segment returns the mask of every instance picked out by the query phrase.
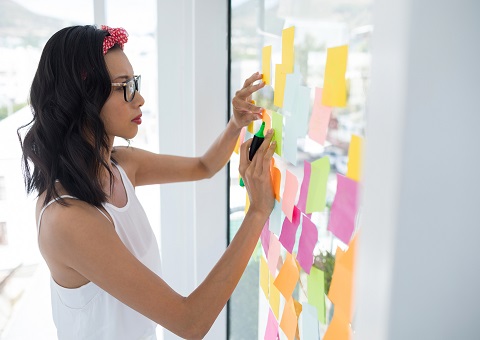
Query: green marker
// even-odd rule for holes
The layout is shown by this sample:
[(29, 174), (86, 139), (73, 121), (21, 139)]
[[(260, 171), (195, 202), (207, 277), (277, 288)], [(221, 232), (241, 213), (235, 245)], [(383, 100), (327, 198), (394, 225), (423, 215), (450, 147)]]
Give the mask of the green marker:
[[(264, 134), (265, 122), (263, 121), (260, 128), (254, 136), (250, 147), (249, 154), (249, 159), (251, 162), (255, 154), (263, 142), (264, 140)], [(242, 178), (240, 178), (240, 186), (244, 187), (244, 183)]]

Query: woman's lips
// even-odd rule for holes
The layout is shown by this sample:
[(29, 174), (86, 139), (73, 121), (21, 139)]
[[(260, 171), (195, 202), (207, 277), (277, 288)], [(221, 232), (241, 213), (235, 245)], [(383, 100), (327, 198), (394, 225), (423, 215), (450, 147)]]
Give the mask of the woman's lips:
[(139, 115), (132, 120), (132, 122), (133, 122), (139, 125), (142, 123), (142, 118), (141, 120), (142, 114), (141, 114)]

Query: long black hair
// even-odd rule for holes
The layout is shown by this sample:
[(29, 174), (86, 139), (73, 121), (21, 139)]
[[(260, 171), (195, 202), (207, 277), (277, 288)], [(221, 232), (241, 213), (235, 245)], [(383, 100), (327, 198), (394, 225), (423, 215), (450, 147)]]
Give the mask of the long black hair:
[[(108, 154), (108, 141), (104, 125), (100, 117), (100, 112), (111, 91), (111, 82), (102, 51), (103, 41), (108, 32), (89, 25), (67, 27), (54, 34), (45, 45), (30, 91), (30, 103), (33, 115), (32, 121), (17, 130), (23, 153), (22, 165), (27, 193), (37, 191), (38, 195), (46, 191), (44, 204), (59, 196), (54, 183), (58, 179), (68, 193), (83, 201), (99, 207), (107, 199), (102, 187), (99, 174), (106, 169), (112, 180), (113, 176), (104, 157)], [(22, 142), (20, 130), (30, 126)], [(33, 173), (30, 168), (29, 162), (33, 163)], [(67, 205), (65, 201), (60, 199), (60, 204)]]

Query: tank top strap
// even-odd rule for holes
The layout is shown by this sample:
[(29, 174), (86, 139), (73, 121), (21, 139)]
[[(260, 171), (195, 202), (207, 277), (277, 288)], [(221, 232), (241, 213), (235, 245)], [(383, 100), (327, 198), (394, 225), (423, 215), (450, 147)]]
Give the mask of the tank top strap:
[(133, 185), (128, 176), (122, 167), (117, 163), (115, 163), (115, 165), (119, 171), (123, 183), (126, 191), (127, 190), (130, 193), (134, 193), (135, 191), (135, 189)]
[[(41, 210), (38, 218), (37, 229), (37, 234), (39, 234), (40, 230), (40, 226), (42, 217), (44, 213), (44, 212), (48, 206), (62, 198), (67, 198), (74, 199), (78, 200), (78, 198), (70, 195), (62, 195), (60, 196), (55, 198), (48, 202)], [(112, 222), (104, 212), (97, 207), (95, 207), (111, 224)]]

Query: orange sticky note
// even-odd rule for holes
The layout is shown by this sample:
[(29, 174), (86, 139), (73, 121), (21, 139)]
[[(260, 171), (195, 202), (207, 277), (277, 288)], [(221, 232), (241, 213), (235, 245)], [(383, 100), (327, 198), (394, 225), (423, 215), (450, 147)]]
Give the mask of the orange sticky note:
[(285, 68), (284, 65), (280, 64), (276, 64), (275, 71), (275, 78), (274, 99), (274, 105), (278, 107), (283, 107), (284, 93), (286, 81), (286, 75), (287, 73)]
[(287, 169), (286, 172), (285, 183), (283, 195), (282, 206), (282, 210), (290, 221), (292, 221), (293, 211), (296, 199), (298, 188), (298, 180), (296, 176)]
[(272, 128), (271, 115), (271, 113), (267, 110), (263, 109), (263, 112), (262, 119), (265, 123), (265, 127), (264, 131), (267, 131)]
[(277, 319), (279, 318), (280, 294), (279, 290), (275, 287), (274, 282), (274, 277), (270, 275), (269, 284), (269, 303), (272, 311)]
[(266, 85), (270, 85), (271, 83), (271, 58), (272, 46), (270, 45), (262, 48), (262, 72), (263, 78), (262, 78)]
[(294, 305), (293, 299), (290, 295), (285, 304), (280, 325), (280, 327), (289, 340), (294, 340), (297, 327), (298, 321)]
[(329, 326), (322, 340), (348, 340), (352, 339), (352, 333), (350, 323), (339, 316), (336, 309), (334, 309), (334, 314)]
[(335, 266), (328, 296), (335, 306), (335, 313), (338, 313), (340, 317), (351, 323), (353, 316), (353, 288), (354, 270), (356, 247), (356, 237), (354, 237), (350, 243), (349, 248), (345, 253), (339, 252), (336, 256)]
[(282, 64), (284, 67), (286, 73), (293, 73), (294, 69), (294, 43), (295, 27), (293, 26), (282, 30)]
[(347, 172), (345, 176), (359, 182), (361, 177), (362, 152), (363, 146), (362, 148), (363, 140), (361, 137), (356, 135), (352, 135), (349, 148), (348, 155)]
[(273, 186), (275, 197), (275, 198), (279, 203), (280, 201), (280, 188), (281, 178), (281, 174), (280, 170), (276, 167), (273, 167), (272, 170), (272, 176)]
[(338, 107), (346, 107), (346, 83), (345, 76), (347, 64), (348, 45), (336, 47), (327, 49), (327, 55), (323, 90), (322, 97), (322, 104), (327, 106)]
[(287, 252), (286, 258), (280, 271), (277, 277), (273, 283), (287, 300), (292, 294), (299, 279), (299, 272), (293, 255)]

